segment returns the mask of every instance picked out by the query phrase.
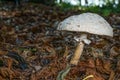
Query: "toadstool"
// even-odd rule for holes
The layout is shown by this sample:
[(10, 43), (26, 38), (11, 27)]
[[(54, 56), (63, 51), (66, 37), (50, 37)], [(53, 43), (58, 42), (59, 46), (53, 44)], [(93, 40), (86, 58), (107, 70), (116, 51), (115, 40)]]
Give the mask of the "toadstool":
[(106, 36), (113, 37), (113, 30), (109, 23), (102, 17), (100, 15), (93, 13), (89, 13), (89, 12), (87, 13), (83, 13), (79, 15), (77, 15), (71, 16), (67, 18), (58, 24), (57, 30), (76, 32), (80, 32), (82, 34), (78, 37), (79, 36), (75, 36), (74, 38), (78, 43), (77, 47), (73, 56), (70, 62), (70, 64), (77, 65), (80, 57), (83, 51), (84, 45), (85, 44), (89, 44), (92, 42), (88, 39), (87, 38), (87, 34), (101, 35)]

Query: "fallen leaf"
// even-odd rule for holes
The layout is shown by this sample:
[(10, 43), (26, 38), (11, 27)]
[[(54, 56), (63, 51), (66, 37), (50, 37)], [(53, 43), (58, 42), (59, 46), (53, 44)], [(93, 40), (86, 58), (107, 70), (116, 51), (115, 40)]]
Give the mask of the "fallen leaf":
[(7, 51), (0, 50), (0, 56), (8, 54), (7, 53)]
[(120, 48), (115, 46), (113, 46), (110, 50), (110, 57), (115, 57), (119, 55), (120, 55)]
[(95, 77), (92, 77), (88, 80), (105, 80), (98, 72), (97, 73), (95, 69), (93, 69), (87, 68), (86, 73), (86, 75), (93, 75)]

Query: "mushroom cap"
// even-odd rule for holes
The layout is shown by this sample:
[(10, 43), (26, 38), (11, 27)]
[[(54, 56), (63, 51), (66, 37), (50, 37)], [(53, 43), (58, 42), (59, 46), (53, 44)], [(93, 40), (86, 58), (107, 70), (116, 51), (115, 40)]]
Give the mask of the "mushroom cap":
[(93, 34), (102, 35), (113, 37), (113, 30), (109, 23), (102, 17), (97, 14), (93, 13), (81, 13), (83, 14), (71, 16), (67, 18), (58, 24), (57, 30), (71, 31), (78, 32), (84, 32), (87, 33), (85, 32)]

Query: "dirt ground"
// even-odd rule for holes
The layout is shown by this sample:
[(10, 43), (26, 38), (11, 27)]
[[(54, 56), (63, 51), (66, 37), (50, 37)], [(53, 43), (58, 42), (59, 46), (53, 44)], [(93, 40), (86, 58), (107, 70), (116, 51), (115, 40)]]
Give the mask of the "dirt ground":
[(74, 53), (77, 43), (73, 38), (73, 35), (77, 35), (77, 33), (64, 32), (64, 33), (61, 32), (56, 30), (58, 23), (68, 17), (72, 15), (80, 14), (83, 12), (81, 11), (62, 11), (58, 8), (49, 7), (42, 5), (34, 4), (27, 4), (25, 5), (19, 9), (15, 8), (13, 9), (9, 6), (1, 6), (0, 9), (0, 80), (120, 80), (120, 14), (111, 14), (107, 17), (104, 18), (110, 23), (113, 28), (114, 32), (114, 34), (113, 38), (109, 37), (100, 36), (94, 35), (90, 35), (87, 37), (91, 38), (92, 42), (90, 45), (85, 45), (83, 53), (81, 57), (77, 66), (72, 66), (69, 64), (71, 58)]

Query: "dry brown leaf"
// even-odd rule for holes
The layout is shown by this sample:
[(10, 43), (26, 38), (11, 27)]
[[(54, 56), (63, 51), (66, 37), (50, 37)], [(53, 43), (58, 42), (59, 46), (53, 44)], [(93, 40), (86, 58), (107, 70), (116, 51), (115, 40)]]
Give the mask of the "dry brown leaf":
[(111, 71), (110, 76), (108, 80), (114, 80), (115, 76), (115, 72), (113, 71)]
[(9, 78), (11, 80), (13, 80), (11, 79), (17, 75), (13, 72), (13, 71), (8, 68), (2, 67), (4, 68), (0, 68), (0, 73), (3, 78)]
[(43, 22), (43, 23), (38, 24), (43, 27), (49, 26), (49, 24)]
[(114, 57), (120, 55), (120, 48), (115, 46), (113, 46), (110, 50), (110, 57)]
[(106, 71), (106, 73), (110, 73), (112, 71), (111, 66), (112, 68), (112, 64), (110, 60), (104, 60), (103, 63), (103, 67)]
[(33, 72), (30, 77), (30, 80), (37, 80), (36, 77), (36, 76)]
[(8, 69), (11, 69), (12, 67), (13, 61), (10, 57), (9, 59), (8, 57), (7, 62)]
[(45, 44), (50, 44), (48, 43), (54, 40), (54, 37), (43, 37), (42, 40), (44, 43)]
[[(83, 61), (82, 59), (77, 66), (72, 67), (66, 78), (66, 80), (71, 80), (69, 79), (76, 80), (78, 78), (80, 78), (80, 80), (84, 79), (86, 76), (85, 77), (86, 73), (86, 69), (88, 68), (93, 69), (95, 69), (95, 63), (93, 58), (89, 58), (89, 59)], [(92, 74), (91, 73), (91, 75), (92, 75)], [(88, 76), (89, 76), (89, 75), (88, 74)]]
[(84, 61), (80, 61), (78, 65), (83, 67), (86, 68), (95, 68), (95, 63), (93, 58), (90, 58)]
[(116, 72), (119, 73), (120, 73), (120, 60), (118, 60), (117, 63)]
[(56, 53), (55, 49), (49, 46), (46, 46), (45, 49), (47, 52), (54, 54)]
[(13, 63), (14, 62), (18, 64), (18, 60), (17, 62), (16, 60), (11, 58), (7, 56), (4, 56), (3, 60), (4, 60), (6, 64), (8, 69), (14, 69), (12, 68), (13, 66), (12, 67)]
[(101, 41), (96, 42), (95, 47), (98, 48), (103, 48), (107, 43), (107, 41), (103, 39), (99, 40)]
[(95, 63), (93, 59), (91, 58), (86, 61), (88, 62), (86, 62), (89, 68), (95, 68)]
[(105, 80), (101, 75), (100, 73), (99, 75), (98, 71), (97, 73), (95, 69), (93, 69), (87, 68), (86, 73), (86, 75), (92, 75), (94, 76), (90, 79), (88, 80)]
[(96, 61), (96, 68), (98, 72), (105, 74), (106, 72), (106, 74), (110, 74), (111, 68), (110, 70), (111, 64), (110, 63), (106, 63), (109, 62), (111, 61), (107, 61), (107, 62), (106, 61), (105, 59), (104, 61), (102, 60), (97, 58)]
[(11, 35), (15, 34), (15, 29), (13, 28), (9, 28), (11, 29), (7, 31), (9, 31), (8, 34)]
[(8, 54), (7, 53), (7, 51), (0, 50), (0, 56)]
[[(42, 79), (41, 80), (43, 79), (44, 80), (52, 79), (50, 80), (55, 80), (57, 76), (57, 73), (66, 67), (66, 60), (64, 58), (60, 59), (58, 59), (57, 57), (53, 59), (55, 59), (55, 60), (47, 66), (45, 67), (41, 70), (37, 72), (32, 75), (32, 77), (33, 79), (35, 74), (36, 80)], [(31, 78), (31, 80), (32, 80), (32, 79)]]
[(26, 58), (26, 61), (30, 61), (28, 62), (33, 61), (36, 59), (37, 59), (38, 56), (30, 56)]
[(0, 80), (7, 80), (5, 79), (1, 76), (0, 75)]

